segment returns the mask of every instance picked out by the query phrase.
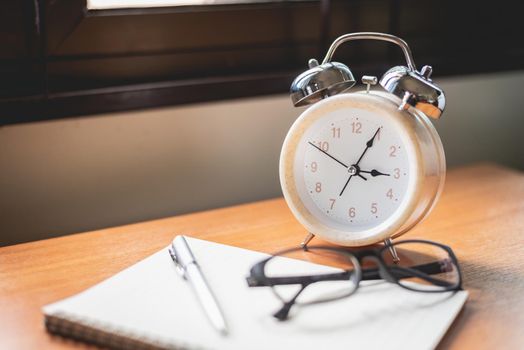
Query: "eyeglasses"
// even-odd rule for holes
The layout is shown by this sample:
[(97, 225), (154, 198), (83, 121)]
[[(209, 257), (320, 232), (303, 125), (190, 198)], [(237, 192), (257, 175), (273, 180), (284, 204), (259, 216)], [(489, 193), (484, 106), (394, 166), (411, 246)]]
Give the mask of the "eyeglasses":
[[(381, 248), (356, 251), (350, 251), (339, 248), (320, 246), (311, 246), (306, 249), (296, 248), (285, 250), (259, 262), (253, 266), (247, 279), (249, 287), (270, 287), (276, 296), (284, 304), (273, 316), (281, 321), (287, 320), (293, 305), (308, 305), (336, 300), (350, 296), (356, 291), (361, 281), (377, 280), (382, 279), (412, 291), (430, 293), (454, 291), (462, 289), (462, 278), (457, 258), (449, 246), (425, 240), (403, 240)], [(388, 250), (393, 248), (397, 251), (400, 261), (394, 262)], [(306, 261), (289, 260), (298, 258)], [(369, 267), (369, 263), (376, 266)]]

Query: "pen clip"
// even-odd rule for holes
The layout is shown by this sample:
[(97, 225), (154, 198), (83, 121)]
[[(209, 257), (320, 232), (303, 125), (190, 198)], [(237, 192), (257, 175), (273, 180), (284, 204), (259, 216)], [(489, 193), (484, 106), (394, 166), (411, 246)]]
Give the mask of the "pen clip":
[(176, 269), (179, 274), (185, 279), (186, 279), (185, 269), (181, 264), (179, 261), (179, 260), (176, 255), (176, 252), (173, 246), (167, 250), (169, 250), (169, 253), (172, 259), (175, 264)]

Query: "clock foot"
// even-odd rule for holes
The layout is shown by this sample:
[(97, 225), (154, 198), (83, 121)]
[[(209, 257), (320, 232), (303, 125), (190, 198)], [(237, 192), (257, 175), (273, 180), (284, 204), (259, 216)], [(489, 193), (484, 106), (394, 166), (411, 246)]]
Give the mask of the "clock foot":
[(395, 248), (392, 244), (392, 242), (391, 238), (387, 238), (389, 239), (384, 240), (384, 243), (388, 248), (393, 259), (393, 262), (396, 264), (400, 262), (400, 259)]
[(301, 243), (300, 245), (303, 250), (307, 250), (307, 244), (316, 236), (312, 233), (308, 233), (307, 235)]

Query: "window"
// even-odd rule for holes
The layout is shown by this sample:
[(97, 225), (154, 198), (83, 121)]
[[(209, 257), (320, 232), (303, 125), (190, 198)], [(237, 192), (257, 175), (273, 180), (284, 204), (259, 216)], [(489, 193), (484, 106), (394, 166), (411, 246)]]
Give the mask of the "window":
[[(10, 1), (2, 3), (4, 9), (0, 16), (0, 124), (14, 123), (168, 105), (287, 92), (294, 77), (305, 69), (309, 58), (323, 56), (327, 47), (335, 37), (344, 33), (359, 31), (377, 31), (393, 33), (405, 39), (411, 45), (417, 65), (429, 64), (435, 66), (435, 77), (448, 75), (524, 68), (524, 42), (519, 38), (523, 25), (511, 3), (503, 0), (497, 7), (498, 16), (492, 17), (492, 7), (478, 5), (473, 13), (468, 5), (455, 2), (392, 0), (294, 0), (242, 2), (238, 0), (207, 0), (61, 0)], [(395, 47), (385, 44), (357, 43), (340, 48), (335, 58), (349, 65), (357, 77), (363, 74), (379, 75), (393, 65), (402, 64), (402, 55)], [(207, 5), (172, 6), (181, 3), (199, 2)], [(161, 4), (166, 6), (142, 7), (142, 3)]]
[[(275, 2), (271, 0), (87, 0), (87, 10), (94, 10), (120, 9), (127, 8), (148, 8), (171, 7), (180, 6), (203, 5), (215, 5), (256, 3)], [(294, 1), (292, 0), (279, 0), (282, 1)]]

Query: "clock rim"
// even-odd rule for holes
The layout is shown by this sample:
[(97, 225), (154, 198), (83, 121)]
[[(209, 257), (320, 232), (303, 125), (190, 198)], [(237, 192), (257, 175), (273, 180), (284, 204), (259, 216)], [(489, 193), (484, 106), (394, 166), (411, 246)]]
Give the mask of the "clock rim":
[[(396, 235), (408, 221), (417, 208), (423, 185), (423, 160), (422, 153), (418, 145), (417, 136), (409, 124), (412, 122), (409, 112), (397, 110), (398, 106), (380, 93), (356, 93), (336, 95), (321, 101), (313, 105), (302, 113), (293, 124), (287, 134), (281, 150), (279, 169), (280, 181), (285, 200), (296, 219), (310, 232), (329, 242), (347, 246), (362, 246), (377, 243)], [(382, 229), (378, 230), (388, 219), (374, 228), (360, 231), (342, 231), (329, 227), (322, 222), (306, 207), (301, 198), (296, 187), (294, 168), (294, 163), (300, 140), (309, 127), (326, 113), (324, 109), (333, 110), (339, 102), (351, 103), (350, 107), (385, 113), (389, 113), (408, 138), (407, 140), (403, 138), (403, 142), (410, 142), (413, 153), (412, 157), (416, 164), (410, 164), (410, 182), (407, 187), (413, 187), (405, 205), (403, 205), (402, 211), (396, 218)], [(363, 237), (352, 238), (347, 236), (353, 233), (357, 235), (367, 231), (376, 231)], [(345, 238), (339, 239), (342, 234)]]

